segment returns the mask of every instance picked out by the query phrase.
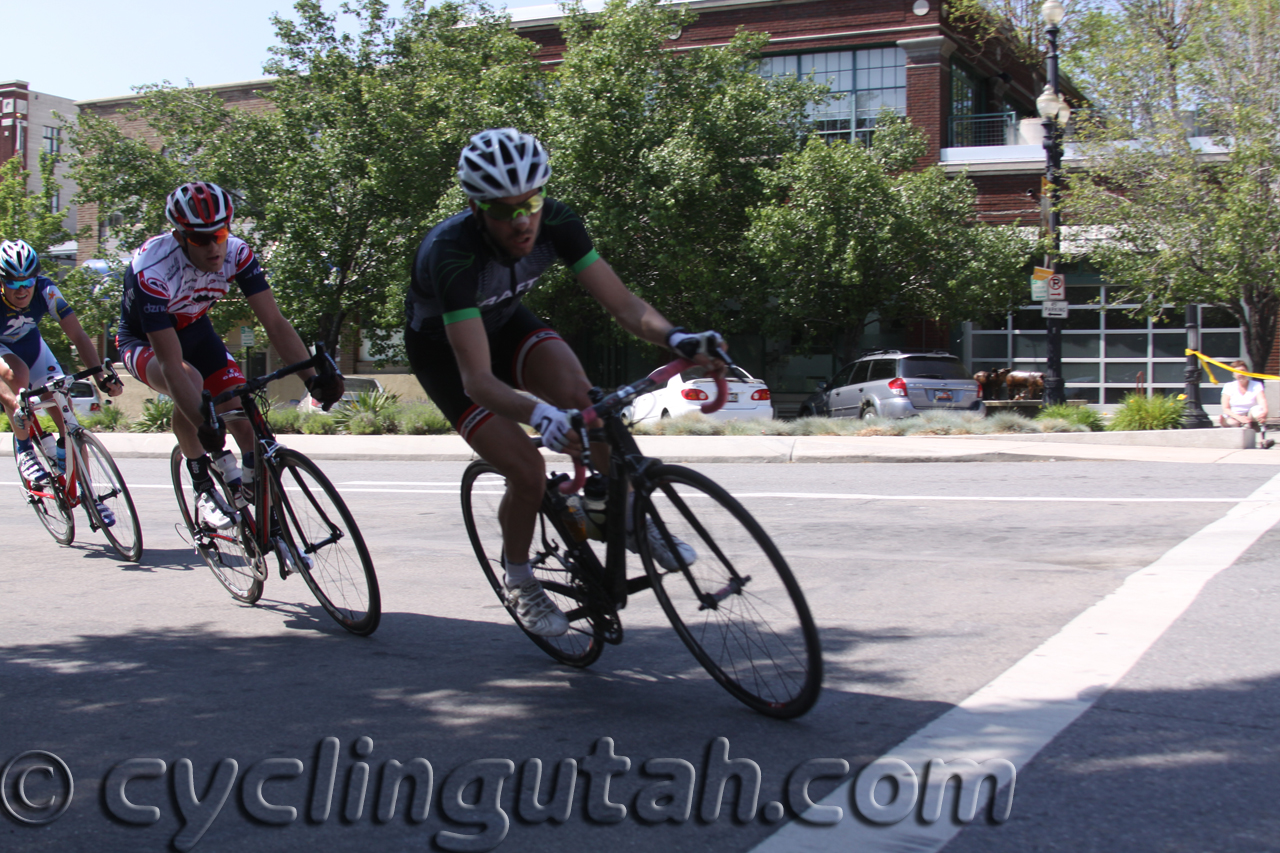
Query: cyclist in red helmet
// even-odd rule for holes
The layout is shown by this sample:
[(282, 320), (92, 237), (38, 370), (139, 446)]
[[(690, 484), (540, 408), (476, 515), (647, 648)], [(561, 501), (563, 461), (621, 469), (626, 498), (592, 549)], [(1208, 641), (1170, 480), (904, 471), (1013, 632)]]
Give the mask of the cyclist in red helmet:
[[(173, 429), (187, 462), (197, 494), (197, 511), (215, 527), (230, 527), (235, 513), (213, 486), (208, 465), (216, 463), (230, 483), (241, 477), (233, 456), (223, 449), (225, 433), (220, 424), (207, 426), (200, 410), (202, 388), (214, 395), (244, 382), (245, 377), (206, 315), (212, 304), (227, 295), (233, 283), (241, 290), (280, 356), (289, 362), (304, 361), (310, 354), (296, 330), (282, 314), (254, 252), (244, 241), (230, 234), (235, 205), (228, 192), (211, 183), (191, 182), (178, 187), (166, 200), (166, 216), (174, 230), (150, 239), (133, 255), (124, 277), (121, 318), (117, 340), (122, 360), (133, 377), (174, 400)], [(323, 386), (313, 370), (301, 374), (314, 398), (328, 406), (340, 399), (344, 389), (341, 374)], [(252, 470), (252, 430), (246, 422), (235, 421), (230, 428), (245, 457), (246, 470)], [(232, 400), (222, 410), (236, 407)]]

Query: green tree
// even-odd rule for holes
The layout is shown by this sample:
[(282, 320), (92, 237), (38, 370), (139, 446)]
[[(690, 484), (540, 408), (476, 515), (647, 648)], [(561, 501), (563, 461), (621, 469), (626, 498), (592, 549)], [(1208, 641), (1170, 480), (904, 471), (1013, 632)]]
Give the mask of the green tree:
[(1280, 134), (1274, 119), (1280, 111), (1280, 3), (1275, 0), (1226, 0), (1216, 3), (1181, 0), (1121, 0), (1112, 12), (1097, 12), (1079, 23), (1086, 32), (1076, 64), (1101, 107), (1093, 120), (1080, 123), (1079, 144), (1089, 168), (1072, 178), (1065, 202), (1067, 221), (1095, 238), (1087, 246), (1088, 256), (1110, 282), (1126, 289), (1123, 299), (1140, 303), (1142, 314), (1155, 314), (1168, 305), (1207, 303), (1226, 307), (1244, 328), (1246, 351), (1257, 369), (1265, 365), (1274, 344), (1280, 305), (1276, 282), (1280, 281)]
[(774, 189), (771, 200), (750, 210), (751, 225), (746, 241), (758, 271), (749, 300), (758, 310), (752, 319), (765, 334), (800, 342), (800, 347), (830, 343), (847, 361), (869, 321), (927, 317), (961, 320), (1009, 310), (1025, 299), (1025, 267), (1034, 245), (1015, 228), (990, 226), (975, 221), (976, 192), (969, 180), (948, 178), (940, 167), (912, 169), (925, 149), (924, 135), (900, 117), (881, 115), (872, 146), (811, 139), (804, 149), (784, 157), (778, 169), (763, 171), (762, 178)]
[[(98, 276), (88, 276), (79, 269), (63, 276), (48, 256), (48, 250), (53, 246), (74, 238), (64, 227), (65, 212), (54, 212), (52, 202), (53, 196), (60, 188), (53, 176), (56, 160), (47, 153), (40, 153), (41, 189), (36, 193), (27, 190), (28, 173), (16, 157), (0, 166), (0, 240), (24, 240), (32, 246), (42, 258), (42, 274), (59, 281), (59, 287), (75, 310), (85, 328), (91, 334), (110, 318), (110, 312), (119, 313), (118, 297), (114, 305), (108, 305), (92, 294), (91, 288)], [(60, 361), (69, 370), (72, 364), (70, 342), (55, 321), (42, 324), (41, 334)]]
[(47, 153), (40, 153), (41, 189), (34, 193), (28, 191), (27, 184), (30, 173), (23, 169), (19, 158), (11, 158), (0, 166), (0, 240), (24, 240), (43, 256), (49, 248), (74, 237), (63, 225), (65, 212), (54, 212), (52, 200), (59, 187), (53, 176), (55, 159)]
[[(214, 182), (238, 196), (236, 231), (260, 251), (282, 309), (307, 340), (322, 340), (334, 350), (354, 319), (385, 341), (402, 323), (401, 297), (413, 248), (428, 222), (463, 203), (451, 180), (457, 154), (469, 135), (486, 126), (528, 122), (526, 110), (538, 106), (536, 45), (512, 32), (508, 18), (482, 6), (442, 5), (427, 11), (423, 0), (408, 0), (402, 17), (391, 19), (382, 0), (364, 0), (343, 6), (358, 32), (346, 34), (315, 0), (298, 0), (296, 21), (274, 17), (278, 42), (263, 70), (278, 77), (263, 94), (273, 109), (257, 112), (229, 108), (215, 93), (165, 86), (140, 88), (136, 112), (160, 137), (156, 148), (126, 134), (113, 122), (86, 115), (73, 132), (80, 203), (97, 202), (104, 213), (120, 213), (125, 221), (112, 232), (126, 251), (166, 228), (162, 206), (168, 193), (182, 182), (196, 179)], [(214, 320), (224, 327), (243, 319), (226, 309)]]
[[(563, 60), (545, 83), (546, 119), (537, 131), (552, 153), (551, 191), (581, 214), (598, 249), (626, 283), (673, 320), (691, 325), (708, 323), (731, 332), (741, 322), (736, 300), (746, 273), (740, 240), (749, 224), (746, 211), (764, 198), (766, 183), (758, 167), (800, 147), (805, 131), (805, 107), (826, 89), (796, 80), (765, 81), (758, 73), (765, 34), (738, 33), (726, 47), (672, 51), (670, 37), (693, 20), (692, 14), (651, 0), (612, 0), (601, 12), (589, 15), (574, 6), (562, 26), (567, 45)], [(563, 271), (549, 275), (531, 302), (567, 330), (602, 322), (602, 314)]]

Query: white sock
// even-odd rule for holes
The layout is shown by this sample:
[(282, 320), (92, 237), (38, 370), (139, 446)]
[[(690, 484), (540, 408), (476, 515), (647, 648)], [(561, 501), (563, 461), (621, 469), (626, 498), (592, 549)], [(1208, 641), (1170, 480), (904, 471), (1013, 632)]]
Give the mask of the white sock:
[(505, 583), (508, 588), (513, 588), (530, 579), (533, 577), (531, 565), (529, 561), (521, 563), (509, 563), (504, 559), (504, 565), (506, 574)]

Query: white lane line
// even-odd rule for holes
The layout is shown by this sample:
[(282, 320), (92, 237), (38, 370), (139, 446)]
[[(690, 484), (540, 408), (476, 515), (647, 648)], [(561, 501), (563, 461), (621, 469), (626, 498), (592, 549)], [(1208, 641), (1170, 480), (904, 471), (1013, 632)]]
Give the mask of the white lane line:
[[(736, 498), (809, 499), (855, 501), (897, 501), (920, 502), (934, 501), (955, 502), (1039, 502), (1062, 503), (1214, 503), (1242, 504), (1258, 500), (1252, 496), (1244, 498), (1209, 497), (1174, 497), (1166, 498), (1026, 496), (1020, 497), (901, 495), (860, 494), (854, 493), (818, 493), (734, 492)], [(346, 481), (334, 484), (344, 493), (435, 494), (459, 495), (458, 483), (374, 481)], [(130, 489), (172, 489), (172, 484), (130, 484)], [(0, 487), (21, 485), (16, 481), (0, 481)], [(502, 492), (489, 489), (477, 490), (473, 493), (493, 494)], [(374, 488), (352, 488), (352, 486), (378, 486)], [(700, 493), (693, 497), (704, 497)]]
[[(1004, 759), (1021, 769), (1048, 743), (1094, 704), (1098, 697), (1114, 686), (1191, 604), (1209, 580), (1229, 566), (1280, 519), (1280, 478), (1279, 474), (1224, 516), (1183, 541), (1150, 565), (1130, 575), (1118, 589), (1076, 617), (1057, 634), (970, 697), (886, 753), (886, 757), (904, 760), (922, 780), (930, 759)], [(819, 803), (842, 808), (844, 817), (831, 827), (792, 821), (753, 849), (753, 853), (887, 853), (905, 851), (924, 853), (941, 850), (963, 827), (945, 815), (934, 823), (921, 823), (912, 816), (887, 827), (864, 823), (852, 815), (851, 787), (854, 780), (847, 780)]]

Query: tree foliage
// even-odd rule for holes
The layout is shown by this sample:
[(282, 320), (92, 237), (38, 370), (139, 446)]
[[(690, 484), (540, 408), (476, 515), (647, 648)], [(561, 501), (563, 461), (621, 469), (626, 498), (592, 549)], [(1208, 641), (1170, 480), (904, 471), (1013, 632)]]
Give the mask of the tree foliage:
[[(528, 122), (524, 106), (537, 103), (532, 43), (511, 32), (507, 19), (482, 6), (442, 5), (427, 11), (422, 0), (409, 0), (402, 18), (389, 18), (382, 0), (364, 0), (344, 7), (359, 29), (350, 35), (314, 0), (298, 0), (296, 21), (274, 17), (278, 41), (264, 70), (278, 78), (262, 94), (273, 108), (258, 112), (229, 108), (215, 92), (166, 86), (140, 88), (135, 114), (159, 135), (162, 145), (153, 148), (109, 120), (85, 115), (73, 131), (80, 202), (98, 202), (104, 215), (118, 212), (125, 221), (112, 232), (126, 251), (166, 228), (162, 204), (178, 184), (195, 179), (215, 182), (237, 196), (237, 231), (261, 252), (281, 307), (308, 340), (319, 339), (336, 350), (345, 326), (355, 318), (371, 331), (397, 329), (403, 316), (400, 301), (414, 242), (441, 211), (462, 205), (451, 178), (457, 154), (468, 136), (485, 126)], [(223, 324), (240, 321), (223, 311)]]
[(1280, 307), (1277, 285), (1280, 275), (1280, 139), (1275, 120), (1280, 103), (1280, 3), (1275, 0), (1226, 0), (1216, 3), (1181, 0), (1121, 0), (1113, 13), (1100, 12), (1083, 22), (1087, 29), (1078, 65), (1102, 107), (1101, 118), (1081, 125), (1080, 145), (1089, 169), (1073, 178), (1065, 201), (1068, 221), (1093, 236), (1086, 251), (1108, 280), (1128, 290), (1123, 298), (1143, 304), (1143, 313), (1153, 314), (1167, 304), (1208, 303), (1226, 307), (1244, 327), (1247, 353), (1256, 368), (1265, 365), (1273, 346)]
[(771, 199), (751, 210), (747, 244), (759, 269), (747, 301), (757, 308), (754, 320), (765, 333), (806, 344), (831, 342), (848, 359), (868, 321), (927, 317), (960, 320), (1013, 308), (1023, 296), (1025, 266), (1033, 246), (1015, 228), (987, 226), (974, 221), (975, 189), (966, 179), (949, 179), (939, 166), (916, 171), (911, 168), (925, 150), (923, 134), (896, 116), (881, 115), (871, 148), (844, 142), (829, 144), (815, 137), (800, 151), (783, 157), (780, 166), (761, 175), (774, 191)]
[[(543, 139), (553, 153), (552, 192), (581, 213), (599, 250), (633, 289), (677, 322), (734, 329), (736, 315), (727, 301), (746, 274), (741, 239), (748, 225), (747, 210), (762, 199), (766, 186), (757, 165), (798, 149), (805, 134), (805, 105), (827, 90), (804, 81), (786, 80), (769, 83), (757, 74), (766, 35), (741, 32), (725, 47), (673, 52), (670, 37), (694, 19), (690, 12), (649, 0), (612, 0), (602, 12), (589, 15), (576, 6), (562, 25), (567, 44), (564, 60), (547, 81)], [(575, 311), (557, 311), (572, 329), (579, 317), (598, 317), (596, 308), (585, 314), (579, 289), (563, 274), (534, 299), (537, 305), (552, 310), (569, 300)]]

